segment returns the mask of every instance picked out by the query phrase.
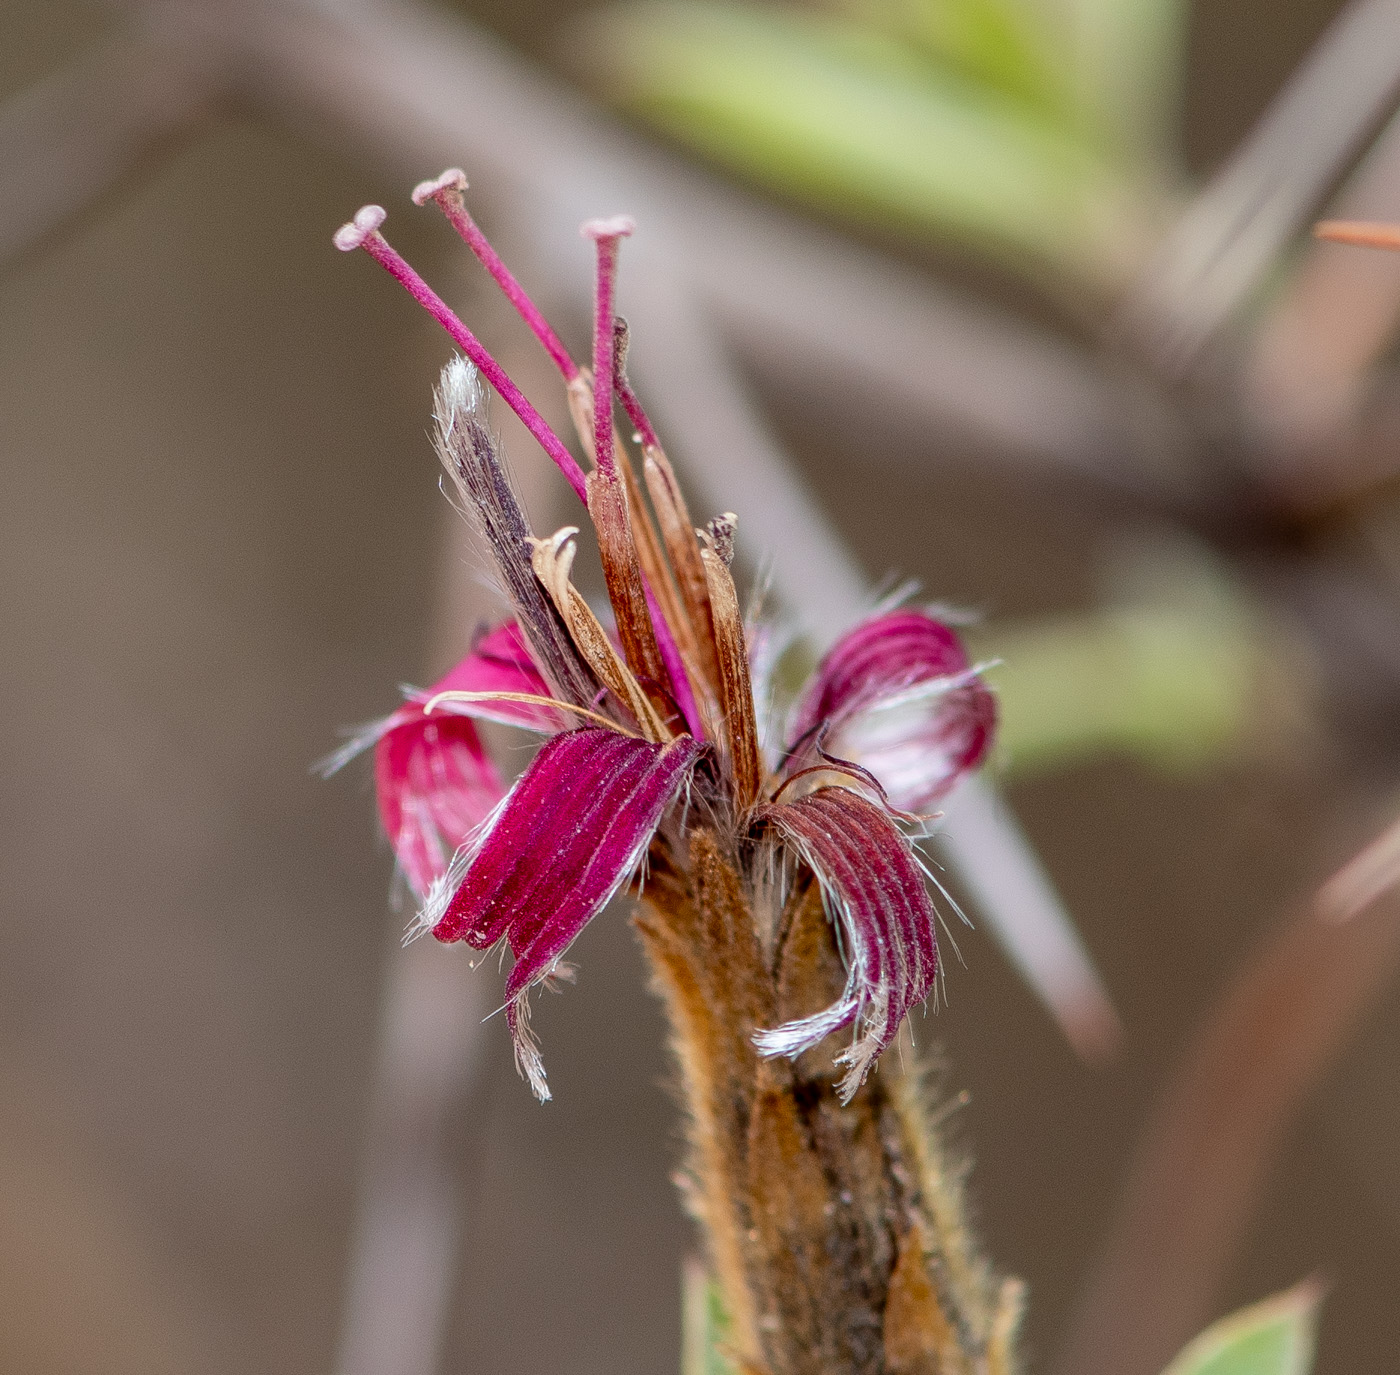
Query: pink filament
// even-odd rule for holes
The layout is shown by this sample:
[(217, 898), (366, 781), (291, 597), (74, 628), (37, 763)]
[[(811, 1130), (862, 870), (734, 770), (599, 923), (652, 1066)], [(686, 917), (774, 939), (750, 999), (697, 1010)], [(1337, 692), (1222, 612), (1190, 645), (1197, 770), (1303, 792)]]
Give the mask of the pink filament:
[(647, 607), (656, 635), (658, 647), (671, 684), (675, 701), (685, 720), (690, 734), (698, 740), (704, 740), (706, 736), (684, 663), (670, 626), (658, 602), (648, 579), (643, 573), (642, 578)]
[(615, 381), (614, 299), (619, 234), (611, 233), (596, 233), (597, 255), (593, 357), (595, 461), (600, 472), (611, 482), (617, 479), (613, 450), (613, 398)]
[(360, 245), (406, 289), (441, 325), (527, 427), (561, 471), (582, 501), (587, 502), (586, 481), (582, 470), (557, 435), (472, 332), (377, 230), (366, 235)]
[(567, 383), (579, 376), (580, 369), (552, 327), (488, 240), (465, 207), (457, 188), (447, 188), (432, 197), (459, 235), (487, 270), (521, 317), (545, 349)]
[(647, 414), (625, 374), (618, 372), (615, 385), (616, 393), (635, 429), (640, 435), (644, 448), (660, 449), (660, 442)]

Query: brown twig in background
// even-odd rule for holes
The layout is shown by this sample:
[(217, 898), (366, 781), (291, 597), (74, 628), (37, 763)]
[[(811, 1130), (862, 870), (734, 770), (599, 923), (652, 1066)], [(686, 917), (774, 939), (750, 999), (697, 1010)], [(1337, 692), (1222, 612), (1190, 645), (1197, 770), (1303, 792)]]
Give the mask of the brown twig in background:
[(1400, 6), (1393, 0), (1353, 0), (1314, 48), (1231, 158), (1169, 230), (1124, 307), (1124, 319), (1169, 373), (1188, 374), (1204, 348), (1237, 315), (1378, 122), (1391, 111), (1400, 87)]
[(1400, 899), (1393, 891), (1369, 911), (1338, 923), (1338, 892), (1344, 892), (1343, 910), (1355, 914), (1360, 895), (1381, 898), (1381, 886), (1372, 881), (1357, 889), (1348, 881), (1380, 848), (1391, 861), (1386, 875), (1393, 881), (1394, 832), (1389, 832), (1323, 887), (1315, 898), (1264, 941), (1209, 1013), (1155, 1102), (1131, 1168), (1117, 1216), (1073, 1318), (1055, 1368), (1063, 1375), (1153, 1375), (1210, 1317), (1226, 1271), (1296, 1115), (1374, 1000), (1391, 982), (1400, 963)]

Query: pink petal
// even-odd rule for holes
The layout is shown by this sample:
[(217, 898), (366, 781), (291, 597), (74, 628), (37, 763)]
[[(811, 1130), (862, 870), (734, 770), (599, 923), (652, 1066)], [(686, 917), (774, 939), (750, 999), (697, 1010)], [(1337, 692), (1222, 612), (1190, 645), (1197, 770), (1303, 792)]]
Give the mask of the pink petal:
[(971, 666), (959, 638), (950, 627), (922, 611), (907, 609), (872, 617), (838, 641), (821, 662), (795, 712), (788, 740), (793, 751), (820, 749), (864, 766), (881, 782), (893, 807), (914, 812), (927, 809), (981, 762), (990, 745), (996, 722), (996, 700)]
[(375, 745), (375, 780), (381, 821), (411, 889), (420, 900), (426, 897), (436, 880), (445, 873), (452, 855), (506, 794), (504, 785), (470, 718), (443, 714), (426, 717), (418, 708), (416, 717), (386, 731)]
[[(508, 620), (478, 639), (470, 653), (427, 691), (414, 694), (414, 701), (398, 711), (393, 719), (411, 718), (416, 707), (439, 693), (448, 691), (516, 693), (551, 697), (550, 688), (531, 657), (517, 622)], [(562, 725), (560, 715), (548, 707), (505, 700), (473, 702), (441, 702), (434, 711), (464, 715), (551, 733)]]
[(516, 960), (506, 985), (507, 1017), (515, 1042), (517, 1064), (542, 1102), (549, 1097), (541, 1061), (528, 1029), (527, 993), (533, 985), (549, 975), (574, 938), (636, 871), (660, 822), (677, 797), (704, 746), (684, 735), (664, 747), (602, 728), (585, 728), (558, 735), (543, 747), (497, 813), (453, 865), (451, 872), (428, 902), (420, 919), (442, 941), (464, 940), (481, 950), (507, 938)]
[(446, 869), (453, 853), (503, 798), (506, 789), (470, 718), (484, 718), (539, 731), (559, 730), (562, 718), (548, 707), (510, 701), (444, 702), (427, 716), (422, 705), (440, 691), (507, 692), (548, 695), (548, 687), (532, 660), (516, 623), (506, 622), (480, 637), (469, 654), (426, 692), (417, 692), (392, 714), (368, 726), (322, 764), (322, 773), (331, 774), (369, 747), (374, 746), (376, 787), (381, 821), (410, 887), (421, 901)]
[(821, 1012), (754, 1035), (762, 1054), (797, 1056), (842, 1027), (856, 1023), (857, 1035), (850, 1048), (836, 1058), (849, 1067), (838, 1088), (842, 1101), (847, 1103), (863, 1082), (877, 1056), (892, 1042), (906, 1013), (931, 992), (938, 966), (934, 911), (909, 843), (882, 809), (850, 789), (828, 786), (792, 803), (769, 805), (759, 816), (773, 826), (818, 878), (831, 917), (839, 922), (848, 975), (842, 998)]

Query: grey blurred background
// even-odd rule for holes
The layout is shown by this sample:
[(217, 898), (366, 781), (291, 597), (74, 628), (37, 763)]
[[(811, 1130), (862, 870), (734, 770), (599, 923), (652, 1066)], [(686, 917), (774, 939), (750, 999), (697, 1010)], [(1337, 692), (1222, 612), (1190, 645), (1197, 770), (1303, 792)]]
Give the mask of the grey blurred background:
[[(330, 249), (329, 233), (364, 201), (404, 198), (355, 148), (307, 142), (261, 113), (232, 106), (10, 263), (0, 279), (0, 613), (4, 904), (0, 934), (0, 1372), (226, 1373), (333, 1370), (382, 990), (400, 930), (364, 770), (323, 784), (308, 771), (345, 726), (387, 711), (400, 681), (428, 682), (471, 634), (455, 588), (470, 584), (426, 436), (430, 387), (447, 347), (384, 277)], [(921, 1030), (941, 1047), (947, 1092), (969, 1091), (951, 1129), (975, 1161), (970, 1187), (990, 1255), (1030, 1283), (1029, 1357), (1047, 1358), (1106, 1219), (1150, 1090), (1242, 949), (1340, 856), (1325, 825), (1356, 765), (1322, 749), (1173, 779), (1125, 762), (1095, 762), (1011, 787), (1011, 800), (1071, 907), (1126, 1022), (1126, 1053), (1109, 1069), (1084, 1067), (981, 930), (961, 933), (945, 1006)], [(691, 1243), (668, 1177), (678, 1154), (660, 1023), (624, 913), (612, 911), (578, 942), (579, 985), (537, 1010), (556, 1100), (541, 1109), (515, 1076), (503, 1026), (486, 1023), (479, 1075), (447, 1130), (464, 1221), (444, 1370), (584, 1375), (677, 1369), (680, 1259)], [(935, 595), (1006, 620), (1085, 607), (1096, 597), (1100, 551), (1134, 532), (1130, 517), (1054, 482), (1012, 481), (964, 439), (874, 428), (900, 479), (871, 481), (842, 437), (771, 385), (760, 401), (867, 572), (913, 574)], [(1391, 1371), (1400, 1342), (1400, 1002), (1392, 996), (1345, 1055), (1293, 1135), (1229, 1281), (1226, 1308), (1320, 1271), (1330, 1280), (1320, 1370)], [(1193, 9), (1186, 125), (1189, 158), (1203, 172), (1225, 156), (1333, 13), (1331, 3), (1201, 0)], [(0, 2), (0, 96), (22, 91), (112, 28), (108, 10), (65, 0)], [(546, 65), (555, 20), (578, 2), (481, 0), (461, 8)], [(450, 278), (458, 258), (436, 225), (399, 212), (395, 240), (428, 274)], [(482, 295), (472, 318), (486, 337), (510, 324)]]

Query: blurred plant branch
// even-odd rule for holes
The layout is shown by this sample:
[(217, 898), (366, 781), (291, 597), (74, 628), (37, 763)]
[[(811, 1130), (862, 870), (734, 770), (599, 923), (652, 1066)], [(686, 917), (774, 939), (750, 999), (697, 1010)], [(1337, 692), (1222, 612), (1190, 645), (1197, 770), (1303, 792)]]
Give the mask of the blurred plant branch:
[(1235, 152), (1169, 230), (1127, 298), (1123, 312), (1164, 367), (1175, 375), (1188, 371), (1208, 341), (1235, 322), (1374, 129), (1393, 108), (1400, 89), (1400, 6), (1393, 0), (1355, 0), (1340, 15)]
[(1389, 832), (1357, 858), (1369, 876), (1377, 851), (1387, 860), (1384, 885), (1372, 881), (1364, 891), (1370, 902), (1336, 904), (1338, 891), (1353, 892), (1357, 860), (1346, 866), (1277, 930), (1266, 936), (1209, 1011), (1157, 1098), (1143, 1131), (1117, 1216), (1081, 1298), (1055, 1368), (1065, 1375), (1152, 1375), (1208, 1318), (1244, 1229), (1297, 1114), (1347, 1040), (1400, 967), (1400, 897), (1395, 892), (1394, 836)]
[(0, 183), (8, 189), (0, 213), (0, 265), (8, 263), (61, 225), (87, 210), (95, 199), (208, 116), (223, 87), (216, 50), (186, 44), (163, 30), (129, 32), (88, 52), (0, 107)]

